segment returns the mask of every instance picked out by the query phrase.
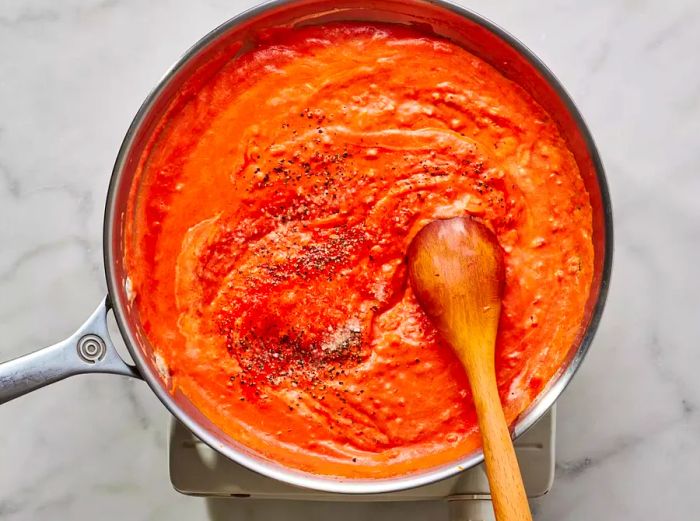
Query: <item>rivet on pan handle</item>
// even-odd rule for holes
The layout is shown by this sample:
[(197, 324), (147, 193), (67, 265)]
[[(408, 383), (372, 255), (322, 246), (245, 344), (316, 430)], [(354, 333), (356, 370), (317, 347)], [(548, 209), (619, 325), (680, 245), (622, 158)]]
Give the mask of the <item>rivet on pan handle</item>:
[(107, 327), (108, 300), (104, 299), (87, 321), (70, 337), (53, 345), (4, 363), (0, 364), (0, 404), (4, 403), (37, 389), (71, 376), (87, 373), (108, 373), (136, 377), (140, 377), (135, 367), (125, 362), (120, 356), (110, 338)]

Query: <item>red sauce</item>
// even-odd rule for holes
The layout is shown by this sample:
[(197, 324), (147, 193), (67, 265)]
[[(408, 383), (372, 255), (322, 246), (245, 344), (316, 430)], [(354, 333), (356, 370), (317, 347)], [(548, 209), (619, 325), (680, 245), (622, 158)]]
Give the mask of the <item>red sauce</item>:
[(406, 279), (405, 251), (414, 234), (431, 219), (473, 214), (494, 229), (505, 252), (506, 284), (496, 355), (499, 390), (509, 422), (527, 407), (564, 361), (578, 336), (592, 277), (591, 206), (575, 162), (551, 118), (520, 88), (479, 59), (451, 43), (404, 28), (364, 25), (334, 25), (269, 32), (251, 50), (199, 75), (198, 84), (183, 90), (143, 157), (130, 203), (126, 260), (134, 297), (146, 334), (171, 375), (171, 383), (232, 437), (272, 460), (313, 473), (351, 477), (387, 477), (446, 463), (472, 452), (479, 444), (475, 414), (464, 370), (417, 305)]

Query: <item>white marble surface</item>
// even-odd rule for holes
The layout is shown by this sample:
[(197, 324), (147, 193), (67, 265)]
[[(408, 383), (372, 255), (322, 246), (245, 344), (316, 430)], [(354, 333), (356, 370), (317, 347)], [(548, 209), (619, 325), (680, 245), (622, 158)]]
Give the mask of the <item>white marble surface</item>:
[[(553, 491), (533, 504), (538, 520), (696, 519), (700, 510), (700, 378), (700, 285), (696, 270), (700, 252), (700, 63), (700, 4), (696, 0), (659, 2), (638, 0), (548, 0), (533, 7), (531, 2), (472, 0), (469, 5), (509, 29), (544, 59), (568, 88), (590, 124), (608, 170), (616, 221), (616, 260), (608, 308), (588, 359), (560, 402), (557, 475)], [(245, 1), (125, 0), (0, 0), (0, 358), (7, 359), (64, 337), (85, 318), (105, 292), (101, 261), (102, 208), (112, 164), (127, 126), (146, 93), (181, 52), (210, 29), (254, 2)], [(48, 520), (198, 520), (219, 509), (171, 491), (167, 475), (166, 452), (167, 413), (143, 383), (119, 377), (85, 376), (69, 380), (0, 407), (0, 519), (9, 521)], [(442, 504), (396, 505), (290, 504), (243, 502), (233, 505), (230, 519), (440, 519), (447, 511)]]

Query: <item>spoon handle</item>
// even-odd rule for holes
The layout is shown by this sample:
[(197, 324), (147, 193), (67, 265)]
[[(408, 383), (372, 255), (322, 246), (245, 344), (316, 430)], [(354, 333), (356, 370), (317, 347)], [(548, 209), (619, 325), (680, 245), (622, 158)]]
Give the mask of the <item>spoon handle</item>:
[(469, 378), (483, 441), (483, 446), (486, 468), (495, 515), (498, 521), (531, 521), (532, 517), (509, 430), (504, 415), (497, 388), (494, 369), (486, 368), (481, 364), (472, 364), (473, 366), (469, 372)]

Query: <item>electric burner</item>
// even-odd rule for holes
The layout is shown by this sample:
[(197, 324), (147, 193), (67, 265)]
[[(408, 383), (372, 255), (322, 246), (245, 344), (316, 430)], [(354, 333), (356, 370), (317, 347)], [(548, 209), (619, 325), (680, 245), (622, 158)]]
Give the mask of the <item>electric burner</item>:
[[(261, 499), (314, 501), (395, 501), (444, 500), (449, 502), (450, 521), (477, 519), (486, 521), (494, 519), (490, 499), (488, 484), (483, 464), (465, 471), (454, 477), (429, 485), (408, 490), (376, 495), (347, 495), (315, 491), (286, 484), (258, 474), (243, 467), (215, 451), (199, 440), (180, 422), (172, 420), (169, 451), (171, 483), (176, 490), (187, 495), (216, 498)], [(547, 493), (553, 484), (555, 457), (555, 408), (553, 407), (541, 420), (515, 442), (516, 452), (529, 498), (539, 497)]]

